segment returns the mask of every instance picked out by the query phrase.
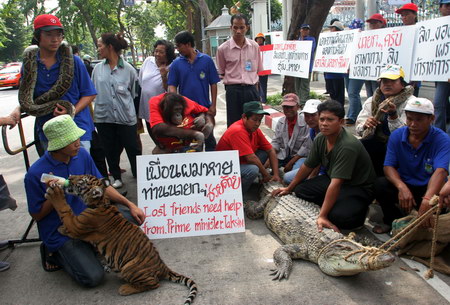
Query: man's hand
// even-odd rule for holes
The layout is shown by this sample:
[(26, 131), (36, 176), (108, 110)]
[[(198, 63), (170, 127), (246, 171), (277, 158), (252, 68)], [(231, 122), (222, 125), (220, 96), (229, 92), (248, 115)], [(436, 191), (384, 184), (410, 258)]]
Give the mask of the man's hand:
[(133, 204), (131, 205), (130, 206), (130, 212), (132, 216), (138, 223), (140, 225), (144, 222), (146, 217), (144, 211), (135, 205)]
[(286, 173), (292, 170), (294, 163), (295, 165), (295, 161), (296, 160), (292, 159), (284, 166), (284, 172)]
[(269, 180), (271, 181), (278, 182), (282, 183), (282, 180), (280, 176), (278, 175), (273, 175), (271, 179)]
[(272, 176), (266, 172), (266, 173), (261, 174), (263, 175), (263, 177), (262, 182), (264, 183), (268, 182), (272, 180)]
[(402, 210), (403, 210), (408, 213), (413, 209), (416, 205), (414, 198), (411, 192), (408, 187), (404, 186), (404, 187), (399, 188), (398, 193), (399, 204)]
[(216, 106), (210, 106), (207, 113), (209, 114), (213, 117), (217, 116), (216, 115), (217, 109), (216, 111)]
[(272, 191), (271, 195), (275, 197), (276, 196), (282, 196), (290, 194), (291, 192), (288, 187), (284, 187), (286, 188), (279, 188)]
[(374, 128), (378, 125), (382, 123), (381, 122), (376, 120), (374, 117), (369, 117), (366, 121), (363, 126), (364, 129), (373, 128)]
[(191, 146), (195, 151), (199, 152), (203, 151), (203, 147), (205, 139), (205, 135), (201, 132), (200, 131), (196, 131), (194, 135), (194, 140), (195, 138), (196, 142), (195, 144)]
[(442, 188), (440, 192), (439, 193), (439, 203), (441, 206), (442, 208), (445, 204), (448, 207), (450, 207), (450, 179)]
[(61, 115), (67, 114), (68, 113), (66, 108), (65, 108), (59, 104), (57, 103), (55, 108), (53, 114), (55, 117)]
[[(429, 200), (424, 198), (425, 199), (423, 199), (418, 212), (418, 217), (419, 217), (428, 211), (431, 207), (429, 203)], [(431, 215), (420, 225), (423, 228), (431, 228), (432, 226), (433, 216), (432, 218)]]
[(322, 232), (323, 228), (328, 228), (333, 230), (336, 232), (340, 232), (340, 231), (337, 226), (336, 226), (330, 221), (329, 221), (327, 217), (319, 216), (316, 221), (318, 231), (321, 232)]

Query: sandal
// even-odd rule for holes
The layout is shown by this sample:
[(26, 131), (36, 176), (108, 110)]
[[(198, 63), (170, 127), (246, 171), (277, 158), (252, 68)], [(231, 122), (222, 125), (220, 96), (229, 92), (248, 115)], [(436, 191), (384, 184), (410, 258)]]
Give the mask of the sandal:
[(380, 224), (382, 225), (375, 225), (372, 230), (372, 232), (376, 234), (380, 234), (389, 233), (391, 231), (391, 227), (390, 226), (385, 224)]
[(61, 266), (55, 262), (54, 263), (54, 258), (53, 253), (48, 252), (48, 250), (44, 243), (41, 243), (40, 248), (41, 257), (41, 261), (43, 269), (47, 272), (54, 272), (62, 269), (62, 266)]

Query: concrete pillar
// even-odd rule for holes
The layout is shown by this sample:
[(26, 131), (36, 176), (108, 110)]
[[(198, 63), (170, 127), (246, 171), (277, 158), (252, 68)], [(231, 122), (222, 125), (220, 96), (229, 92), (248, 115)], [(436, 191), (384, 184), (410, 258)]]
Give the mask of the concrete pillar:
[(251, 27), (252, 33), (252, 38), (253, 38), (259, 33), (264, 33), (268, 32), (268, 23), (267, 4), (267, 0), (255, 0), (251, 1), (251, 6), (253, 10), (252, 13), (252, 23)]
[(282, 8), (283, 36), (284, 40), (287, 40), (288, 31), (290, 26), (292, 14), (292, 1), (294, 0), (283, 0), (282, 3)]
[(367, 16), (369, 17), (378, 12), (377, 0), (367, 0)]
[(365, 11), (365, 5), (364, 0), (356, 0), (356, 4), (355, 11), (356, 18), (358, 18), (362, 20), (365, 20), (365, 15), (364, 17)]

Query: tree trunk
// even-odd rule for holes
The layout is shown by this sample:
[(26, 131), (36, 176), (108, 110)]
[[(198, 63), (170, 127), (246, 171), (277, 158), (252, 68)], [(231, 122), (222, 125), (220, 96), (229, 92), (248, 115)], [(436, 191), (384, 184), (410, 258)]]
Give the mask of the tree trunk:
[[(294, 0), (292, 7), (292, 17), (291, 22), (287, 36), (289, 40), (294, 40), (298, 39), (298, 27), (302, 24), (306, 23), (310, 25), (311, 29), (309, 34), (317, 39), (320, 34), (324, 23), (328, 15), (330, 8), (334, 4), (334, 0)], [(294, 77), (285, 76), (282, 95), (283, 94), (295, 92)]]
[(74, 1), (75, 6), (78, 8), (85, 21), (87, 26), (90, 33), (91, 38), (96, 49), (97, 49), (98, 45), (97, 44), (97, 39), (94, 26), (93, 25), (92, 18), (90, 14), (86, 11), (83, 5), (80, 1)]

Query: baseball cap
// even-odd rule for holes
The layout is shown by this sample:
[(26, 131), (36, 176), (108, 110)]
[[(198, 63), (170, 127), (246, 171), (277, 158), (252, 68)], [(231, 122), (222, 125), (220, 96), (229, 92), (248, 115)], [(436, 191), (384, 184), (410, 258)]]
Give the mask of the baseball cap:
[(321, 103), (321, 101), (317, 99), (310, 99), (308, 100), (307, 100), (303, 108), (302, 113), (306, 113), (313, 114), (318, 112), (317, 106)]
[[(375, 21), (379, 21), (383, 23), (385, 25), (387, 24), (386, 20), (381, 14), (377, 13), (375, 14), (373, 14), (370, 18), (366, 20), (366, 22)], [(450, 0), (447, 0), (449, 1), (450, 1)]]
[(33, 24), (34, 24), (34, 30), (40, 29), (44, 31), (49, 31), (57, 29), (63, 30), (64, 29), (60, 21), (56, 16), (49, 14), (44, 14), (36, 17)]
[(330, 26), (327, 27), (331, 28), (332, 27), (336, 27), (339, 31), (343, 31), (344, 29), (344, 27), (342, 23), (338, 21), (334, 21)]
[(349, 24), (349, 28), (352, 29), (362, 29), (364, 26), (364, 21), (358, 18), (354, 18), (356, 19), (353, 19), (351, 23)]
[(388, 64), (382, 69), (378, 78), (379, 79), (383, 79), (381, 78), (395, 80), (401, 78), (399, 77), (405, 78), (405, 74), (403, 69), (401, 66), (397, 65)]
[(48, 151), (54, 151), (65, 147), (77, 140), (83, 135), (85, 134), (85, 130), (78, 127), (71, 117), (71, 116), (66, 114), (55, 117), (51, 119), (44, 124), (43, 129), (44, 133), (48, 140)]
[(416, 4), (412, 3), (408, 3), (404, 5), (400, 8), (395, 11), (395, 13), (399, 14), (403, 11), (406, 10), (410, 10), (416, 12), (418, 11), (418, 8)]
[(299, 105), (299, 100), (298, 96), (294, 93), (289, 93), (283, 96), (281, 107), (282, 106), (295, 106)]
[(410, 99), (407, 103), (404, 109), (404, 111), (416, 112), (418, 113), (429, 114), (433, 115), (434, 113), (434, 108), (433, 103), (429, 100), (425, 98), (413, 98), (415, 99)]
[(245, 103), (243, 106), (243, 112), (246, 113), (258, 114), (269, 115), (269, 113), (264, 111), (263, 108), (262, 104), (258, 101), (252, 101)]
[(450, 0), (440, 0), (439, 3), (440, 4), (450, 4)]
[(308, 24), (302, 24), (300, 27), (300, 29), (306, 28), (310, 29), (310, 25)]

